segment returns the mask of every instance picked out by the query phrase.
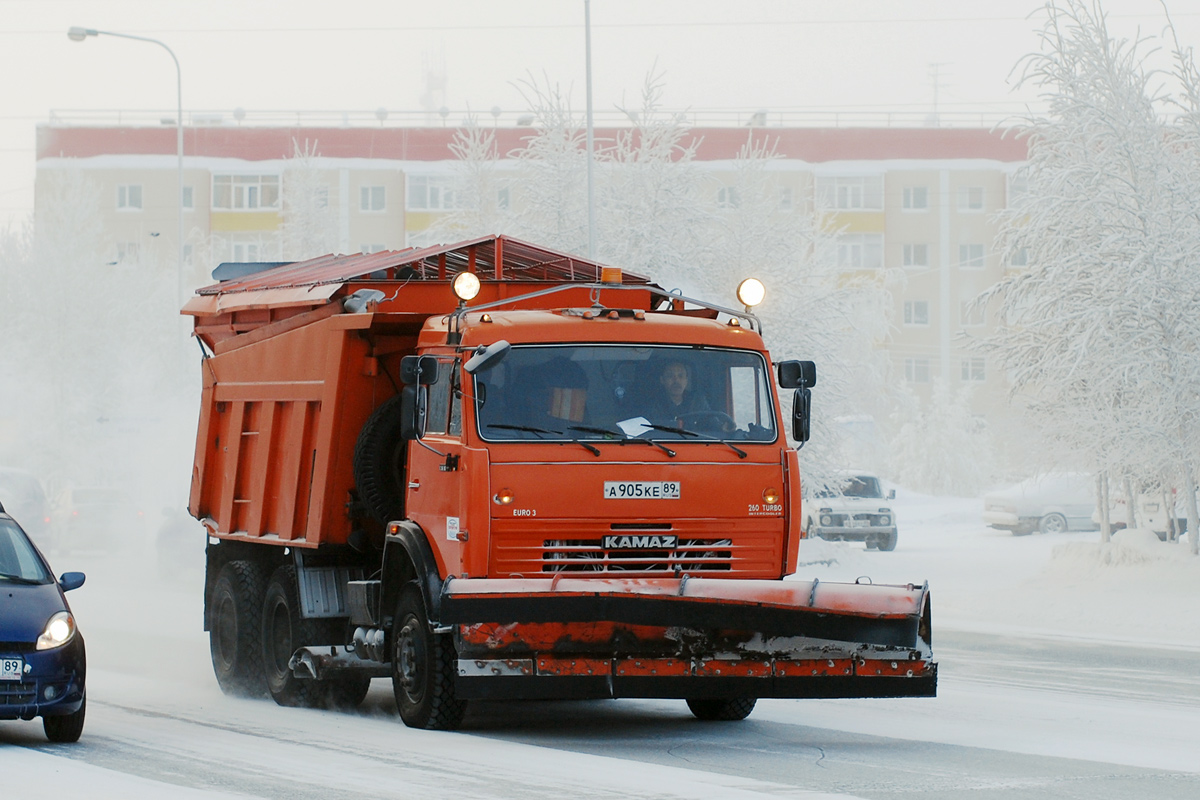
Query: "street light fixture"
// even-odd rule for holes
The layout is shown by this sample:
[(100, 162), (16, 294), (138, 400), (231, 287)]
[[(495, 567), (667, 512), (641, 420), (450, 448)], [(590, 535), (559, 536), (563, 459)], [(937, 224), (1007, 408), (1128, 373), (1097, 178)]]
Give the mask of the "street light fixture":
[(180, 64), (175, 54), (167, 44), (156, 39), (127, 34), (73, 26), (68, 31), (68, 37), (73, 41), (81, 42), (90, 37), (96, 37), (101, 35), (146, 42), (158, 45), (167, 51), (175, 64), (177, 75), (177, 115), (176, 120), (177, 138), (177, 173), (178, 241), (177, 300), (182, 300), (183, 288), (184, 248), (183, 166), (183, 134), (181, 72)]

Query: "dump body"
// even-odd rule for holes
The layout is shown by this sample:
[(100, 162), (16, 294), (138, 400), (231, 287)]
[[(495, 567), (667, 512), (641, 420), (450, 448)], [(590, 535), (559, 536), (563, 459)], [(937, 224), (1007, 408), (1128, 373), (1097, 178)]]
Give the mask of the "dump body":
[[(797, 452), (788, 443), (770, 359), (752, 315), (718, 307), (694, 307), (637, 276), (600, 276), (598, 266), (500, 236), (450, 247), (292, 264), (204, 290), (186, 307), (207, 350), (190, 511), (210, 529), (205, 625), (213, 632), (214, 664), (223, 687), (243, 683), (238, 660), (246, 647), (262, 646), (269, 688), (310, 696), (312, 685), (344, 685), (347, 674), (391, 675), (406, 723), (445, 728), (456, 714), (437, 698), (651, 696), (715, 699), (724, 714), (736, 699), (766, 696), (901, 696), (934, 694), (937, 677), (930, 650), (928, 591), (922, 586), (864, 586), (781, 580), (795, 571), (802, 516)], [(285, 612), (308, 640), (285, 641), (295, 655), (228, 635), (232, 621), (248, 624), (266, 584), (266, 622)], [(479, 297), (459, 305), (447, 284), (458, 271), (482, 277)], [(475, 363), (488, 352), (501, 354), (482, 368)]]

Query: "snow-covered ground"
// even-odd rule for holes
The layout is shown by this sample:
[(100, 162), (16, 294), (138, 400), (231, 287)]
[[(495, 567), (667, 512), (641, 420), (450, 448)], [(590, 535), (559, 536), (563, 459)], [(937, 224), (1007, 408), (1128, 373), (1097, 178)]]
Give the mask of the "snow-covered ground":
[(933, 597), (934, 651), (941, 668), (937, 699), (764, 701), (745, 723), (713, 727), (693, 720), (680, 701), (611, 701), (595, 703), (492, 704), (475, 711), (460, 734), (409, 731), (396, 719), (387, 681), (376, 681), (363, 708), (353, 714), (288, 708), (222, 696), (212, 677), (201, 619), (202, 572), (197, 568), (159, 577), (152, 552), (116, 557), (56, 555), (55, 569), (88, 571), (88, 583), (70, 596), (89, 649), (89, 722), (79, 745), (47, 745), (38, 723), (0, 722), (0, 765), (5, 797), (60, 797), (64, 792), (90, 798), (227, 797), (460, 797), (591, 798), (886, 797), (914, 793), (927, 797), (1200, 797), (1200, 761), (1190, 743), (1200, 711), (1200, 626), (1192, 607), (1200, 591), (1200, 563), (1184, 546), (1161, 544), (1133, 531), (1102, 547), (1096, 532), (1018, 537), (982, 525), (980, 499), (926, 498), (900, 488), (895, 502), (901, 533), (895, 552), (866, 551), (861, 545), (812, 541), (802, 545), (800, 577), (902, 583), (929, 581)]

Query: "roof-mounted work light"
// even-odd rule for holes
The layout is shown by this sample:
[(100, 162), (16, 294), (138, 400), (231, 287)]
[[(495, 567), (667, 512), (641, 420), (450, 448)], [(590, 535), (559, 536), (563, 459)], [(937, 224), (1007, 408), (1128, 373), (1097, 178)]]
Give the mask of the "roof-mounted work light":
[(466, 272), (462, 272), (455, 277), (452, 284), (453, 291), (457, 298), (464, 303), (475, 298), (479, 293), (481, 286), (479, 279), (474, 273)]
[(745, 306), (747, 311), (751, 308), (758, 305), (763, 301), (765, 294), (765, 288), (762, 282), (755, 278), (747, 278), (738, 285), (736, 293), (739, 300)]

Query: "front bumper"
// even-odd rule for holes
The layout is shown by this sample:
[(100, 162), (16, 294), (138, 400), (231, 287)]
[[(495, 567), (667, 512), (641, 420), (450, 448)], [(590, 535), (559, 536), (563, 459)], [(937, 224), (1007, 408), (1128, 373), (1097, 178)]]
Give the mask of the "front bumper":
[(2, 651), (0, 655), (16, 655), (22, 657), (28, 669), (21, 681), (0, 681), (0, 719), (32, 719), (39, 716), (65, 715), (77, 712), (84, 700), (86, 669), (85, 646), (81, 635), (77, 634), (68, 644), (51, 650), (20, 652)]
[(838, 540), (862, 542), (883, 538), (896, 535), (897, 526), (848, 527), (844, 526), (822, 526), (812, 525), (809, 531), (810, 537), (817, 537), (829, 540)]

